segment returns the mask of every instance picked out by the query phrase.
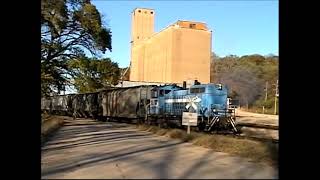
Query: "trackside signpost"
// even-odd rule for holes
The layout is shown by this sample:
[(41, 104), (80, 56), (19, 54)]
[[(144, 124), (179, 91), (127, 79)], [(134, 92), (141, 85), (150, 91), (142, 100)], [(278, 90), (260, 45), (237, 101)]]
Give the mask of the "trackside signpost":
[(197, 126), (197, 120), (198, 116), (197, 113), (193, 113), (189, 111), (191, 110), (190, 107), (191, 107), (195, 110), (197, 110), (197, 105), (194, 103), (198, 103), (202, 100), (196, 96), (197, 97), (188, 97), (187, 101), (185, 101), (189, 103), (186, 106), (186, 110), (187, 108), (189, 112), (183, 112), (182, 119), (182, 125), (186, 125), (188, 127), (187, 130), (187, 134), (190, 134), (190, 126)]
[(184, 125), (188, 126), (187, 133), (188, 134), (190, 134), (190, 126), (197, 126), (197, 113), (183, 112), (182, 119), (182, 125)]

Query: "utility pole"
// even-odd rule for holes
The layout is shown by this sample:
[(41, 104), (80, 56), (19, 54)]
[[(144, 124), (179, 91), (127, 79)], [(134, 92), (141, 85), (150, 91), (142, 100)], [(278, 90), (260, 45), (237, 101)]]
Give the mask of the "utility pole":
[(267, 101), (268, 91), (268, 82), (266, 82), (266, 88), (265, 89), (266, 93), (265, 98), (265, 103)]
[[(265, 90), (266, 94), (265, 95), (265, 104), (267, 102), (268, 92), (268, 83), (266, 80), (266, 85)], [(264, 115), (265, 111), (265, 107), (264, 106), (262, 107), (263, 111), (262, 109)]]
[(277, 113), (277, 97), (279, 96), (278, 91), (278, 80), (277, 80), (275, 94), (275, 99), (274, 112), (275, 116)]

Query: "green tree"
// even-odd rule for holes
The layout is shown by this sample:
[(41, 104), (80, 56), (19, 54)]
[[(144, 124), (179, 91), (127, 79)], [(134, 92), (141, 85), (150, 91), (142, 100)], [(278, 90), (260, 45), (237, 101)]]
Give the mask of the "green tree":
[(101, 21), (101, 16), (95, 6), (91, 4), (90, 0), (41, 0), (41, 88), (43, 95), (53, 91), (54, 89), (59, 91), (64, 89), (65, 86), (69, 84), (74, 74), (68, 67), (68, 61), (76, 58), (83, 57), (86, 51), (91, 53), (91, 55), (99, 55), (99, 53), (104, 53), (108, 50), (111, 51), (111, 33), (110, 29), (105, 28)]
[(89, 92), (93, 92), (97, 90), (109, 87), (118, 83), (120, 76), (120, 69), (117, 63), (113, 62), (108, 58), (97, 60), (99, 59), (91, 59), (84, 57), (80, 58), (69, 61), (69, 67), (75, 74), (74, 85), (78, 92), (82, 93)]
[(210, 76), (210, 81), (211, 83), (214, 82), (215, 74), (215, 62), (219, 60), (221, 58), (213, 52), (211, 53), (210, 64), (210, 73), (211, 71)]
[(211, 76), (212, 80), (211, 82), (217, 83), (221, 83), (222, 77), (224, 73), (231, 72), (235, 66), (237, 66), (238, 61), (238, 57), (234, 55), (230, 55), (225, 57), (220, 57), (213, 60), (213, 66), (211, 66)]
[(238, 95), (237, 91), (233, 90), (230, 90), (229, 96), (231, 99), (235, 99), (238, 98), (239, 94)]
[[(273, 107), (272, 101), (273, 102), (275, 91), (274, 93), (275, 84), (278, 78), (278, 56), (273, 55), (269, 55), (265, 57), (258, 54), (252, 55), (247, 55), (240, 57), (234, 55), (230, 55), (225, 57), (220, 57), (219, 60), (214, 60), (214, 65), (211, 70), (211, 76), (213, 73), (214, 81), (212, 82), (218, 83), (222, 83), (233, 89), (229, 89), (229, 96), (235, 98), (239, 99), (242, 105), (264, 106), (267, 108)], [(266, 92), (264, 91), (266, 82), (268, 82), (268, 95), (267, 102), (265, 102), (265, 96)]]
[(127, 81), (130, 79), (130, 67), (125, 67), (127, 68), (120, 68), (121, 76), (122, 79), (120, 80)]

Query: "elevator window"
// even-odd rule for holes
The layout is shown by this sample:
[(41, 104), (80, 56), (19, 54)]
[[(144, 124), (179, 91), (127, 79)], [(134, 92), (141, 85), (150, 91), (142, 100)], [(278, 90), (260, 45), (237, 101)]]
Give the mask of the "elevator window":
[(195, 28), (196, 26), (196, 24), (189, 24), (190, 29), (191, 28)]

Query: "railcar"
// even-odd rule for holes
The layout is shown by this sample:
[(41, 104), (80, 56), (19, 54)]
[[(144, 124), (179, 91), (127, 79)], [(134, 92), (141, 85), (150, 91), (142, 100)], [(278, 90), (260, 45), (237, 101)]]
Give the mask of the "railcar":
[(154, 86), (137, 86), (133, 87), (117, 88), (107, 90), (99, 91), (99, 98), (98, 102), (101, 103), (102, 113), (102, 117), (117, 119), (117, 118), (126, 119), (137, 119), (145, 117), (146, 110), (146, 106), (150, 101), (151, 94), (151, 90)]

